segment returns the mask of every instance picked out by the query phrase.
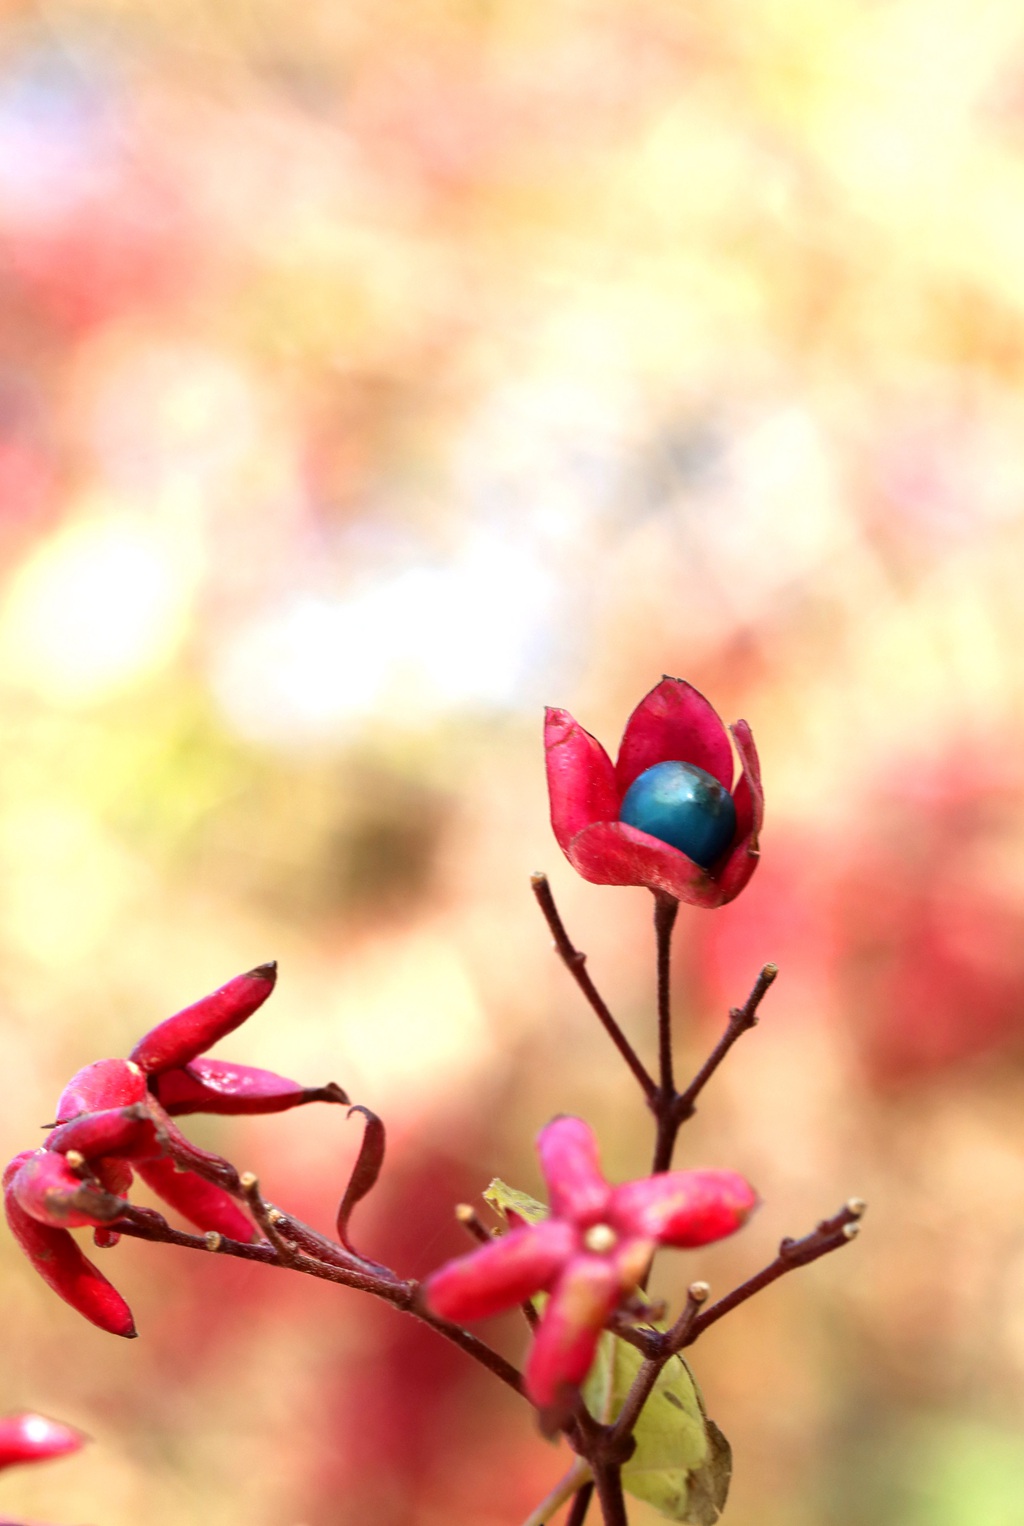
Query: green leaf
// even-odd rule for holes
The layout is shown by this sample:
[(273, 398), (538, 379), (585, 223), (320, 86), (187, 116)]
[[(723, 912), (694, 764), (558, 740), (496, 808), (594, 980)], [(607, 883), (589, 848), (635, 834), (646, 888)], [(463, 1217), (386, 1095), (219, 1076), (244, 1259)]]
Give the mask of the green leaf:
[[(635, 1426), (636, 1450), (622, 1470), (623, 1487), (630, 1495), (652, 1505), (665, 1518), (689, 1526), (715, 1526), (725, 1505), (731, 1477), (731, 1450), (725, 1436), (706, 1415), (697, 1383), (682, 1356), (675, 1356), (664, 1367)], [(616, 1418), (644, 1360), (637, 1348), (606, 1331), (601, 1338), (593, 1367), (581, 1391), (594, 1417), (608, 1424)], [(511, 1211), (530, 1224), (548, 1218), (549, 1209), (539, 1201), (495, 1178), (483, 1194), (486, 1202), (504, 1218)]]
[[(724, 1508), (731, 1478), (731, 1450), (725, 1437), (705, 1413), (700, 1392), (686, 1362), (677, 1355), (664, 1366), (635, 1427), (636, 1451), (622, 1469), (623, 1488), (631, 1495), (654, 1506), (666, 1519), (694, 1526), (713, 1526)], [(583, 1387), (583, 1397), (594, 1416), (607, 1423), (615, 1419), (644, 1360), (637, 1348), (606, 1332), (601, 1338), (595, 1363)]]
[(528, 1223), (535, 1224), (549, 1217), (548, 1207), (527, 1194), (509, 1186), (500, 1179), (494, 1178), (483, 1194), (484, 1200), (504, 1218), (509, 1209)]

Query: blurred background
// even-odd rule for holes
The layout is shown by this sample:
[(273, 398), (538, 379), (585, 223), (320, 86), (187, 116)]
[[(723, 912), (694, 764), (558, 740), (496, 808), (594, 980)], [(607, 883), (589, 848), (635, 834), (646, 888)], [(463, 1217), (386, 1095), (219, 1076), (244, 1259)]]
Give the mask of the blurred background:
[[(540, 744), (541, 705), (564, 704), (613, 751), (629, 710), (665, 671), (695, 681), (728, 721), (745, 715), (761, 747), (768, 800), (762, 866), (729, 909), (681, 914), (675, 968), (680, 1045), (695, 1066), (769, 958), (781, 979), (682, 1139), (679, 1160), (747, 1173), (766, 1201), (743, 1236), (699, 1255), (663, 1257), (659, 1288), (673, 1299), (698, 1275), (722, 1293), (854, 1192), (872, 1205), (858, 1245), (789, 1279), (712, 1331), (693, 1355), (710, 1410), (736, 1449), (729, 1526), (1018, 1526), (1024, 1521), (1024, 291), (1024, 12), (1009, 0), (689, 0), (134, 0), (12, 0), (0, 32), (0, 1141), (5, 1157), (36, 1142), (67, 1076), (243, 969), (277, 956), (279, 990), (226, 1051), (312, 1083), (334, 1079), (387, 1119), (391, 1153), (385, 1182), (354, 1218), (365, 1252), (417, 1275), (464, 1247), (450, 1210), (497, 1175), (537, 1193), (533, 1134), (557, 1110), (592, 1119), (613, 1178), (645, 1173), (651, 1132), (630, 1079), (553, 957), (527, 878), (547, 868), (572, 935), (640, 1051), (653, 1058), (653, 952), (648, 895), (577, 880), (549, 834)], [(429, 1332), (344, 1290), (136, 1242), (96, 1255), (133, 1304), (142, 1339), (118, 1343), (56, 1301), (5, 1235), (0, 1242), (0, 1410), (38, 1407), (92, 1433), (89, 1453), (0, 1480), (0, 1511), (59, 1523), (296, 1526), (512, 1526), (568, 1465), (514, 1400)], [(260, 1120), (198, 1120), (191, 1134), (260, 1174), (267, 1195), (327, 1229), (362, 1131), (337, 1108)], [(516, 1359), (524, 1342), (514, 1319), (489, 1332)]]

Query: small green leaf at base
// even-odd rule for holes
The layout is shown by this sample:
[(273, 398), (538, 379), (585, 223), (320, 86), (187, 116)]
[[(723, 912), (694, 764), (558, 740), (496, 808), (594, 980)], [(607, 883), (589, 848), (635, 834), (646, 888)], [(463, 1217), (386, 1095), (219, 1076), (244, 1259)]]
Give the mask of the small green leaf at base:
[[(632, 1496), (652, 1505), (664, 1518), (692, 1526), (715, 1526), (725, 1506), (731, 1475), (731, 1450), (725, 1437), (705, 1413), (699, 1390), (687, 1363), (677, 1355), (664, 1366), (635, 1427), (636, 1450), (622, 1468), (623, 1488)], [(608, 1333), (601, 1338), (595, 1363), (582, 1389), (585, 1401), (595, 1417), (607, 1423), (615, 1419), (644, 1360), (638, 1349)]]

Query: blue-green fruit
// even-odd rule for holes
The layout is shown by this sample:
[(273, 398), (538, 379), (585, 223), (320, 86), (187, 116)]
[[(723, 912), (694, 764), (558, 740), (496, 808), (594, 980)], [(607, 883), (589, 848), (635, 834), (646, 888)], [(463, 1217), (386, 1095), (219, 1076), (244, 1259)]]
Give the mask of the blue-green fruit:
[(731, 844), (736, 828), (736, 813), (732, 796), (714, 777), (696, 765), (675, 761), (665, 761), (651, 767), (638, 776), (626, 792), (620, 811), (621, 821), (667, 843), (704, 868), (709, 868)]

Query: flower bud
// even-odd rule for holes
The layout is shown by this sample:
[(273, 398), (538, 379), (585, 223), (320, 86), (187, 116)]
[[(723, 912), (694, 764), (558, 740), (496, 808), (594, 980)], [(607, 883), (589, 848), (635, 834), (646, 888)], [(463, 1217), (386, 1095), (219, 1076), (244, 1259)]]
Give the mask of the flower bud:
[(120, 1217), (128, 1205), (125, 1200), (83, 1180), (77, 1175), (62, 1154), (41, 1150), (30, 1154), (12, 1176), (11, 1191), (20, 1208), (40, 1223), (65, 1229), (106, 1224)]
[(15, 1197), (13, 1184), (22, 1167), (36, 1152), (29, 1151), (17, 1156), (6, 1168), (3, 1179), (5, 1212), (15, 1238), (39, 1274), (52, 1290), (91, 1322), (109, 1333), (131, 1338), (137, 1334), (129, 1306), (114, 1287), (84, 1255), (68, 1231), (41, 1223), (25, 1212)]
[(272, 992), (276, 979), (276, 963), (270, 962), (236, 977), (214, 992), (160, 1023), (143, 1036), (132, 1051), (130, 1058), (147, 1074), (155, 1074), (187, 1064), (241, 1024), (259, 1008)]
[(144, 1101), (147, 1093), (145, 1078), (138, 1066), (127, 1060), (113, 1058), (96, 1061), (80, 1070), (69, 1082), (62, 1093), (57, 1106), (57, 1120), (63, 1123), (83, 1113), (119, 1108)]

